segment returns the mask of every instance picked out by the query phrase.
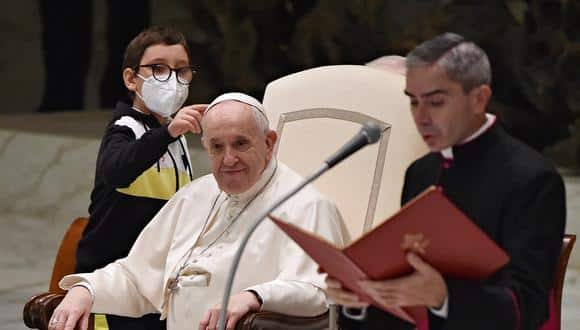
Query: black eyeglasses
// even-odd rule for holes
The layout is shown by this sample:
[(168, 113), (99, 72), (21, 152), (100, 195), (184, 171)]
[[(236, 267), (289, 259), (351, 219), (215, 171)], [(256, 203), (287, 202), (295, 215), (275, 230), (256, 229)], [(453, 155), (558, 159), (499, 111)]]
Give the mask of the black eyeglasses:
[(165, 64), (159, 63), (157, 64), (151, 64), (139, 65), (134, 68), (135, 72), (138, 72), (139, 68), (143, 67), (147, 67), (151, 69), (153, 77), (158, 81), (163, 82), (168, 81), (171, 76), (172, 71), (176, 73), (177, 81), (184, 85), (189, 85), (191, 82), (193, 77), (196, 73), (196, 70), (192, 67), (188, 66), (177, 68), (172, 68)]

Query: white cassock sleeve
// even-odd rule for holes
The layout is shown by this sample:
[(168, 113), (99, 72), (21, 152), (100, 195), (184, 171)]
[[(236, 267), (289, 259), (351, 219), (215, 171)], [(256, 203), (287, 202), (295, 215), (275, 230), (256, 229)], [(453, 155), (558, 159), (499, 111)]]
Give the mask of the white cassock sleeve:
[[(325, 275), (318, 273), (318, 265), (296, 244), (290, 239), (286, 237), (280, 248), (279, 265), (279, 275), (274, 280), (247, 288), (247, 290), (253, 290), (259, 294), (263, 301), (262, 310), (292, 315), (309, 316), (315, 316), (324, 313), (327, 309), (326, 297), (323, 290)], [(339, 247), (344, 245), (343, 236), (344, 238), (342, 219), (336, 207), (328, 201), (323, 199), (320, 199), (306, 203), (306, 207), (302, 209), (294, 209), (284, 216), (286, 220), (320, 236)]]
[[(184, 202), (178, 193), (162, 208), (140, 234), (127, 256), (91, 273), (76, 274), (65, 276), (59, 283), (60, 287), (67, 290), (76, 284), (85, 281), (89, 283), (94, 292), (94, 303), (91, 312), (137, 317), (145, 314), (159, 312), (163, 303), (165, 264), (175, 229), (181, 215)], [(118, 226), (123, 226), (121, 218)]]

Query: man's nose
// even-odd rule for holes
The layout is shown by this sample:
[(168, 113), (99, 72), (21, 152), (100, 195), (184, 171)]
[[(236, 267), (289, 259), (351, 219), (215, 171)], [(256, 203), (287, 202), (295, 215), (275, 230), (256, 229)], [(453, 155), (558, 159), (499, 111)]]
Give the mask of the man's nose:
[(416, 122), (423, 125), (428, 124), (432, 121), (431, 120), (430, 114), (428, 110), (424, 105), (420, 104), (416, 106), (415, 112), (415, 116)]
[(232, 148), (226, 148), (224, 155), (223, 161), (224, 165), (229, 166), (235, 165), (238, 160), (237, 152)]

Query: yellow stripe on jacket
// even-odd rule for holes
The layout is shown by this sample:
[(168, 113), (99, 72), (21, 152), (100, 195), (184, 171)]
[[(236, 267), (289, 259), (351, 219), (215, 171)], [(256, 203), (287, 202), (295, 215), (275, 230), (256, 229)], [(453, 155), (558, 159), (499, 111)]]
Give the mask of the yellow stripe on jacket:
[[(175, 188), (175, 168), (161, 168), (158, 173), (156, 165), (155, 165), (145, 171), (126, 188), (117, 188), (116, 190), (121, 193), (132, 196), (152, 198), (165, 200), (169, 200), (176, 191)], [(178, 170), (180, 188), (191, 182), (188, 174)]]
[(106, 317), (106, 315), (102, 314), (95, 314), (94, 317), (94, 330), (109, 330), (108, 323)]

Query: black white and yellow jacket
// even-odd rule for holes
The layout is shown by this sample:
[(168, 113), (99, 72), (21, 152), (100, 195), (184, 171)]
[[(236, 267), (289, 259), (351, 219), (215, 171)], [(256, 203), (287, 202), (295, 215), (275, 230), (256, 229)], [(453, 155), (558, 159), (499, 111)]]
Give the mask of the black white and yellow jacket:
[(78, 245), (76, 272), (90, 272), (127, 255), (132, 245), (141, 231), (174, 193), (193, 179), (186, 139), (182, 136), (174, 140), (170, 135), (166, 125), (162, 125), (151, 115), (144, 114), (119, 101), (116, 107), (113, 119), (109, 123), (102, 139), (96, 166), (95, 180), (89, 208), (89, 222)]

